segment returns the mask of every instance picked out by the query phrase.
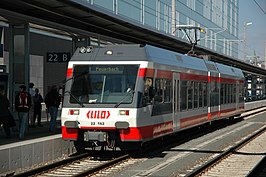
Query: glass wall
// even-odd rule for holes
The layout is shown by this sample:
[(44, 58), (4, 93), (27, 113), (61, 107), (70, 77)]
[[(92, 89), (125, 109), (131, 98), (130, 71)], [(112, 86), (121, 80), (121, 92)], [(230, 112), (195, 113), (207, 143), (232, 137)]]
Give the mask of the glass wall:
[[(239, 0), (107, 0), (72, 0), (87, 6), (94, 6), (102, 10), (106, 13), (111, 13), (117, 15), (117, 18), (125, 18), (129, 20), (129, 22), (136, 23), (139, 25), (143, 25), (146, 27), (164, 34), (171, 35), (174, 37), (187, 39), (183, 34), (183, 33), (178, 30), (173, 35), (174, 28), (172, 28), (172, 10), (175, 10), (175, 18), (173, 26), (176, 25), (190, 25), (205, 28), (205, 34), (199, 34), (201, 39), (199, 45), (209, 48), (217, 52), (237, 58), (238, 56), (238, 47), (239, 43), (238, 36), (238, 8)], [(173, 4), (175, 7), (171, 8)]]

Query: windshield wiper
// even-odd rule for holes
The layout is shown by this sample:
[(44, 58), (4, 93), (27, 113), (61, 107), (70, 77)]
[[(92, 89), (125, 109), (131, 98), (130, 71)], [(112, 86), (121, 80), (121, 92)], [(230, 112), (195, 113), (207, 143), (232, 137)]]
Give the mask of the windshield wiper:
[(69, 91), (65, 91), (65, 93), (68, 93), (73, 99), (74, 97), (74, 99), (76, 102), (77, 103), (82, 107), (85, 107), (83, 103), (82, 102), (78, 100), (78, 98)]
[(127, 92), (127, 94), (122, 98), (120, 102), (117, 103), (114, 107), (116, 108), (123, 103), (123, 101), (127, 98), (129, 98), (127, 97), (131, 95), (133, 98), (134, 91), (133, 90), (129, 90), (131, 91)]

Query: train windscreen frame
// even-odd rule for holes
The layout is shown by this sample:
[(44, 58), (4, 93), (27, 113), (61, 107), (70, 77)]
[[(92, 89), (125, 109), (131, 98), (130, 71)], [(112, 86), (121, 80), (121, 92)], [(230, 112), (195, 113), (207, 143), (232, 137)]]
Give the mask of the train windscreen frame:
[(121, 102), (123, 104), (128, 104), (132, 103), (135, 89), (139, 65), (75, 65), (73, 71), (73, 82), (71, 86), (70, 93), (71, 91), (70, 103), (74, 104), (79, 102), (86, 104), (116, 104)]

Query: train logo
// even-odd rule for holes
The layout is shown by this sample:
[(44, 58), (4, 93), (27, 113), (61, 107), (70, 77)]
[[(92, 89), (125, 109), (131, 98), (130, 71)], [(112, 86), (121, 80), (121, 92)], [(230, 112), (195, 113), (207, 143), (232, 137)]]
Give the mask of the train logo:
[(103, 111), (99, 110), (91, 111), (89, 110), (87, 114), (87, 117), (90, 119), (108, 119), (110, 116), (110, 112), (108, 111)]

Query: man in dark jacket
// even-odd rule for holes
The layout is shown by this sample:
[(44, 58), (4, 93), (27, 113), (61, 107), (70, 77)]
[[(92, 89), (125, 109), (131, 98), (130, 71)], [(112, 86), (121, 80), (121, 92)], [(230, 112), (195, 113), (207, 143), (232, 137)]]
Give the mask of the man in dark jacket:
[(18, 113), (19, 123), (19, 138), (20, 140), (24, 139), (24, 136), (25, 132), (28, 122), (28, 114), (31, 107), (31, 95), (27, 92), (26, 91), (26, 87), (25, 85), (21, 85), (20, 88), (21, 89), (19, 93), (16, 95), (15, 102), (15, 108)]
[(34, 106), (33, 105), (34, 109), (33, 124), (34, 128), (35, 127), (34, 123), (35, 124), (36, 117), (38, 117), (37, 121), (38, 123), (38, 127), (44, 127), (41, 124), (41, 115), (42, 107), (41, 103), (43, 102), (43, 98), (41, 94), (40, 95), (39, 90), (37, 87), (35, 90), (35, 94), (33, 98), (34, 102), (33, 100)]
[(5, 130), (6, 137), (10, 137), (11, 132), (10, 134), (9, 118), (9, 111), (8, 106), (9, 108), (9, 102), (5, 94), (4, 88), (1, 87), (0, 90), (0, 124), (3, 124), (4, 132)]
[(50, 127), (49, 131), (51, 132), (55, 131), (55, 126), (58, 112), (58, 108), (60, 104), (61, 100), (61, 96), (60, 98), (59, 93), (57, 90), (57, 88), (54, 84), (51, 89), (47, 94), (45, 97), (45, 103), (48, 110), (50, 114), (51, 118), (50, 123)]

